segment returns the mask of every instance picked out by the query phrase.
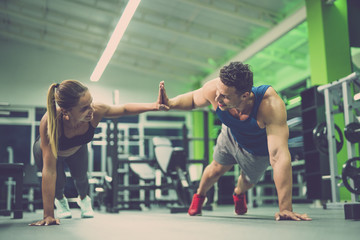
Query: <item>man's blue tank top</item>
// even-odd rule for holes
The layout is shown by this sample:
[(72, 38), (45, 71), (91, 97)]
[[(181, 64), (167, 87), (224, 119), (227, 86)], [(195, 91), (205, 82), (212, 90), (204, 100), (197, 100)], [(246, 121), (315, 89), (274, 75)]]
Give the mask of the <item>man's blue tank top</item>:
[(256, 155), (264, 156), (268, 155), (268, 148), (267, 141), (266, 128), (262, 129), (258, 126), (256, 118), (257, 116), (259, 106), (267, 89), (271, 86), (269, 85), (262, 85), (257, 87), (253, 87), (252, 90), (255, 96), (255, 102), (252, 110), (249, 117), (246, 120), (242, 121), (233, 117), (228, 111), (221, 111), (219, 107), (216, 109), (216, 113), (219, 118), (223, 124), (230, 128), (232, 134), (239, 146), (243, 148), (250, 153)]

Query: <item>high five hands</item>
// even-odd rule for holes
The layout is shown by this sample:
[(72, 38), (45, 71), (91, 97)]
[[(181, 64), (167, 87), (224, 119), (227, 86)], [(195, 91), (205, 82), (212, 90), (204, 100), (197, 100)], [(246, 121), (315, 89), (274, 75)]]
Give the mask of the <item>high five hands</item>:
[(157, 102), (158, 106), (158, 110), (162, 111), (166, 111), (170, 110), (169, 104), (169, 100), (166, 94), (165, 88), (164, 85), (164, 81), (161, 81), (159, 85), (159, 92)]

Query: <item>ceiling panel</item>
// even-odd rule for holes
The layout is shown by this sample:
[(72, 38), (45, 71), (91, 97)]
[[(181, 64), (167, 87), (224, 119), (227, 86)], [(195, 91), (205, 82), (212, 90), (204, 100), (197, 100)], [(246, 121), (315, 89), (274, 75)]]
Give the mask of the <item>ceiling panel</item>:
[[(124, 72), (122, 77), (128, 79), (140, 79), (156, 86), (160, 80), (166, 80), (180, 93), (188, 90), (196, 83), (202, 80), (236, 55), (243, 51), (261, 36), (275, 27), (285, 19), (299, 9), (304, 6), (304, 0), (224, 0), (220, 1), (210, 0), (142, 0), (119, 45), (117, 51), (109, 63)], [(31, 44), (72, 54), (92, 60), (95, 66), (103, 51), (123, 10), (127, 4), (126, 0), (0, 0), (0, 37), (27, 44)], [(279, 81), (277, 77), (292, 69), (307, 69), (307, 44), (306, 25), (288, 33), (285, 40), (281, 40), (279, 44), (263, 51), (249, 60), (255, 67), (256, 75), (264, 79), (259, 79), (259, 83), (268, 82), (272, 75), (272, 82)], [(114, 85), (118, 79), (100, 79), (102, 85)]]

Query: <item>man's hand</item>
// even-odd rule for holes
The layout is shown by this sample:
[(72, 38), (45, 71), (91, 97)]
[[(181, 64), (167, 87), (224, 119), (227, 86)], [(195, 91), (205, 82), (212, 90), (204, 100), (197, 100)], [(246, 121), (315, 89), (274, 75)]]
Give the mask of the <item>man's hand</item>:
[(164, 81), (161, 81), (159, 85), (159, 92), (157, 101), (158, 107), (159, 110), (166, 111), (170, 110), (169, 104), (169, 100), (166, 94), (165, 88), (164, 85)]
[(60, 220), (58, 219), (56, 219), (52, 217), (46, 217), (45, 219), (29, 224), (29, 226), (41, 226), (56, 225), (60, 225)]
[(289, 220), (302, 221), (300, 220), (310, 221), (313, 219), (309, 218), (307, 214), (300, 214), (286, 210), (282, 210), (284, 211), (278, 212), (275, 215), (275, 219), (276, 221), (283, 220)]

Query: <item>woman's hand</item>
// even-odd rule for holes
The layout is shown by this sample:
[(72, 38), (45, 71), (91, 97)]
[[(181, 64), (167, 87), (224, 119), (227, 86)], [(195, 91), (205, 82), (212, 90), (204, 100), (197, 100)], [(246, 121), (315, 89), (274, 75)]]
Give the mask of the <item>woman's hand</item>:
[(29, 226), (41, 226), (56, 225), (60, 225), (60, 220), (49, 216), (50, 217), (47, 217), (42, 220), (29, 224)]

